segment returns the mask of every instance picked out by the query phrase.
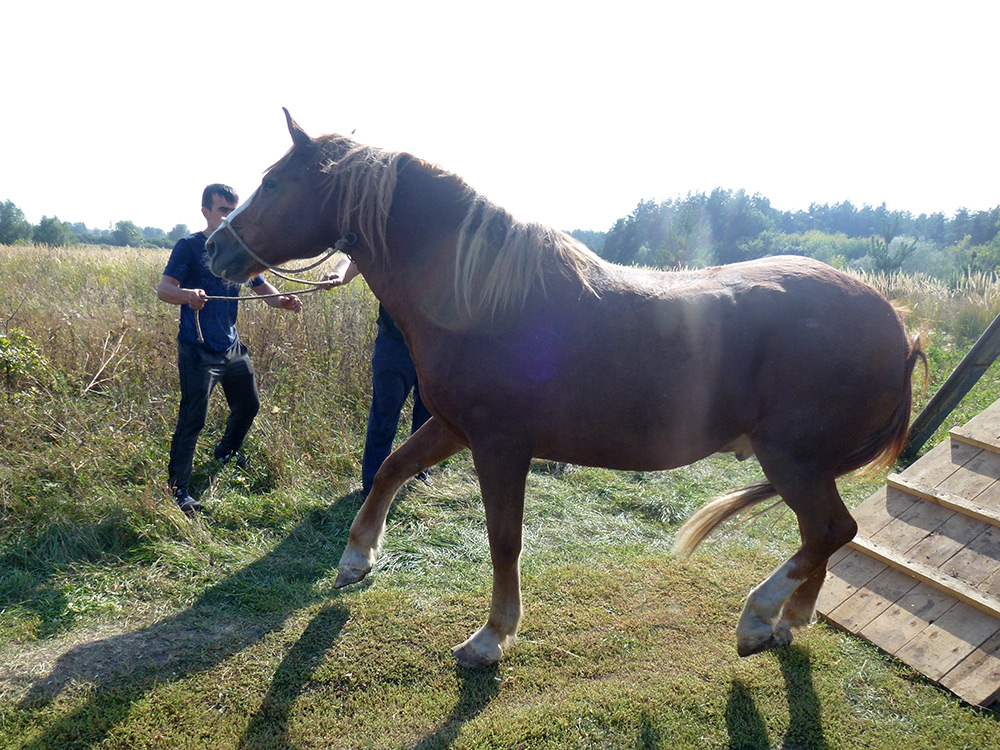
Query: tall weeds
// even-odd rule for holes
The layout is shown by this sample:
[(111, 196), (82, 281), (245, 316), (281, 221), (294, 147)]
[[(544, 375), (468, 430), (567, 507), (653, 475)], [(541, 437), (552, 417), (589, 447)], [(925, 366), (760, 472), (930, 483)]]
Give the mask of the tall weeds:
[(862, 272), (857, 274), (861, 279), (878, 290), (890, 300), (907, 308), (910, 312), (910, 324), (947, 341), (962, 345), (973, 342), (1000, 312), (1000, 281), (994, 273), (970, 272), (949, 283), (924, 274)]
[[(0, 550), (11, 544), (50, 559), (79, 559), (80, 550), (68, 552), (61, 527), (105, 531), (74, 535), (106, 553), (110, 546), (99, 541), (110, 523), (119, 525), (122, 538), (135, 538), (136, 531), (164, 537), (186, 532), (167, 517), (166, 463), (179, 397), (176, 364), (177, 307), (159, 302), (154, 292), (169, 252), (115, 248), (18, 246), (0, 248), (0, 333), (18, 330), (40, 357), (41, 365), (0, 382)], [(251, 352), (258, 374), (263, 406), (247, 442), (261, 487), (323, 481), (356, 474), (366, 415), (376, 302), (361, 281), (345, 288), (303, 296), (304, 309), (300, 316), (256, 302), (242, 302), (238, 327)], [(199, 460), (206, 459), (211, 440), (220, 434), (227, 411), (221, 391), (213, 399)]]

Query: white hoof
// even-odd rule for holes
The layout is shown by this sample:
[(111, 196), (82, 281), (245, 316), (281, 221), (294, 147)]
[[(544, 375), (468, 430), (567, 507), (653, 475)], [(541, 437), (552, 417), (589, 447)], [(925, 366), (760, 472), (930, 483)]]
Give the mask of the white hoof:
[[(474, 669), (486, 667), (499, 661), (503, 655), (503, 648), (500, 641), (489, 626), (484, 626), (463, 643), (452, 648), (452, 653), (461, 666)], [(503, 645), (510, 641), (505, 636), (502, 640)]]
[(367, 554), (349, 545), (345, 550), (338, 565), (338, 573), (334, 587), (339, 588), (361, 581), (371, 570), (375, 557), (374, 552)]

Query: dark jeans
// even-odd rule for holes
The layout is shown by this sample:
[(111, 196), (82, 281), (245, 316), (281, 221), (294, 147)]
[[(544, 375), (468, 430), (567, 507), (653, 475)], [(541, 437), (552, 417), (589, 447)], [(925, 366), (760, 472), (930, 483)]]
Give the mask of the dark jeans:
[(260, 401), (253, 366), (245, 346), (239, 343), (227, 352), (215, 353), (190, 344), (180, 343), (178, 355), (181, 395), (177, 425), (172, 439), (169, 464), (169, 482), (172, 487), (187, 486), (190, 481), (197, 439), (206, 421), (209, 398), (216, 385), (221, 383), (230, 410), (225, 431), (217, 447), (217, 455), (240, 449), (260, 406)]
[(373, 391), (362, 463), (362, 482), (365, 493), (370, 490), (375, 475), (381, 465), (391, 452), (402, 409), (410, 390), (414, 395), (414, 404), (411, 433), (415, 431), (431, 416), (420, 398), (415, 367), (405, 342), (386, 333), (380, 328), (376, 338), (372, 363), (373, 375)]

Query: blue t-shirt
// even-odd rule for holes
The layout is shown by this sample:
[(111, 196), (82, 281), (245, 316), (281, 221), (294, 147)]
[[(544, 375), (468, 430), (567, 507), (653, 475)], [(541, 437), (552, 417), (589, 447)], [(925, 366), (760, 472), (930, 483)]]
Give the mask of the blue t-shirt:
[[(210, 271), (205, 250), (207, 238), (204, 232), (196, 232), (181, 239), (175, 244), (163, 273), (177, 280), (182, 288), (193, 289), (204, 289), (209, 296), (238, 297), (243, 285), (235, 285), (217, 277)], [(178, 341), (196, 345), (215, 352), (226, 352), (239, 342), (236, 326), (239, 301), (234, 300), (209, 300), (200, 311), (199, 320), (205, 343), (199, 342), (194, 311), (187, 304), (181, 305)], [(264, 279), (259, 275), (247, 282), (253, 288), (264, 283)]]

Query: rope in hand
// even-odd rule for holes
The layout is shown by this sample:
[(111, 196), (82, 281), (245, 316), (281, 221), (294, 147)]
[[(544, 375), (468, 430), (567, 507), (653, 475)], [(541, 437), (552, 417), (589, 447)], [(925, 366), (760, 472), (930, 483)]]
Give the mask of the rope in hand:
[[(254, 294), (247, 296), (214, 296), (210, 295), (206, 296), (205, 300), (225, 300), (238, 301), (265, 300), (269, 298), (287, 296), (287, 292), (276, 292), (278, 293), (260, 294)], [(331, 284), (323, 283), (314, 283), (312, 287), (294, 292), (296, 295), (314, 292), (328, 288)], [(194, 319), (199, 343), (204, 343), (203, 333), (200, 324), (200, 310), (194, 310)], [(300, 280), (294, 279), (289, 279), (298, 283), (305, 283)]]
[[(357, 234), (347, 231), (320, 259), (309, 265), (298, 269), (281, 268), (259, 257), (230, 223), (228, 217), (224, 217), (219, 228), (227, 230), (248, 255), (280, 278), (298, 283), (308, 283), (287, 274), (299, 274), (317, 267), (323, 263), (335, 253), (340, 252), (348, 254), (346, 249), (357, 242)], [(230, 297), (226, 296), (207, 296), (206, 300), (262, 300), (271, 297), (286, 296), (283, 292), (272, 294)], [(295, 294), (302, 294), (317, 291), (328, 287), (332, 285), (324, 282), (312, 282), (313, 286)], [(195, 310), (195, 322), (199, 342), (204, 343), (200, 322), (200, 310)]]

